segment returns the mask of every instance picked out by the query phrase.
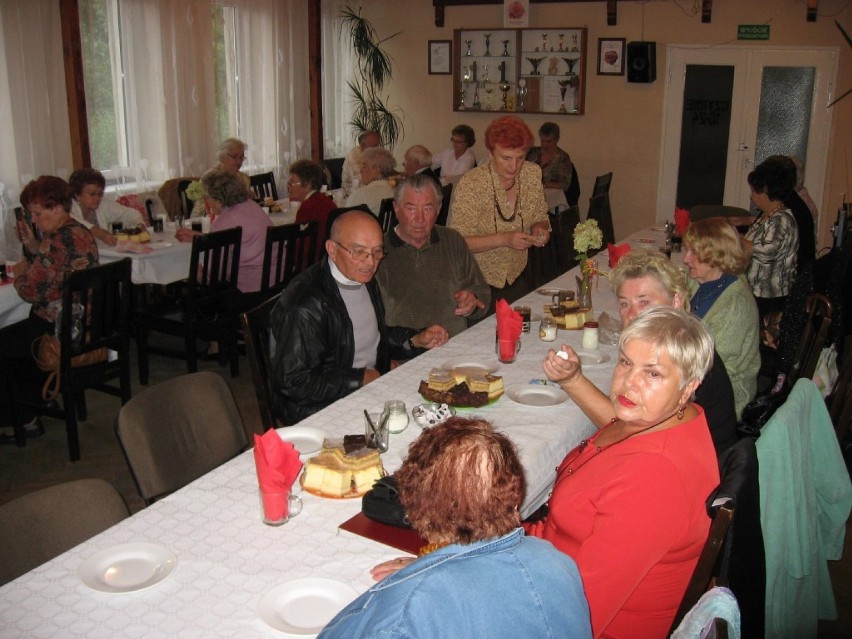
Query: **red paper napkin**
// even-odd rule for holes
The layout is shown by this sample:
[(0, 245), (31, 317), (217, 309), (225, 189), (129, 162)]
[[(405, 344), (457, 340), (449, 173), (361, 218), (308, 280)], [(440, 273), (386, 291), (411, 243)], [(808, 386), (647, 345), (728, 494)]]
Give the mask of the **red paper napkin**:
[(521, 334), (523, 326), (523, 320), (520, 314), (512, 309), (504, 299), (497, 301), (495, 314), (497, 319), (497, 335), (499, 342), (500, 358), (510, 362), (514, 357), (516, 347), (515, 345)]
[(621, 245), (615, 245), (611, 243), (608, 243), (609, 264), (610, 268), (614, 268), (622, 257), (630, 252), (631, 248), (629, 244), (625, 243)]
[[(283, 442), (275, 429), (269, 429), (262, 436), (254, 435), (254, 455), (259, 485), (262, 494), (289, 491), (299, 474), (303, 465), (299, 458), (299, 453), (291, 442)], [(276, 513), (272, 511), (287, 508), (287, 502), (268, 502), (264, 497), (264, 510), (267, 516), (274, 519), (284, 516), (284, 512)]]
[(685, 233), (690, 222), (690, 212), (686, 209), (676, 208), (674, 214), (675, 224), (678, 235), (682, 237)]

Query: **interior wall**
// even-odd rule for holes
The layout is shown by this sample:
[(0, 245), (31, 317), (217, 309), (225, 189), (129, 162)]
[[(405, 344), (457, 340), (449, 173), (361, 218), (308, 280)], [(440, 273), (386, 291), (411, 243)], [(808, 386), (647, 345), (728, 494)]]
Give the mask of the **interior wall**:
[[(644, 3), (623, 1), (617, 4), (617, 26), (606, 26), (606, 2), (536, 4), (530, 5), (530, 28), (584, 27), (588, 29), (585, 115), (527, 114), (522, 117), (535, 132), (543, 121), (553, 120), (561, 126), (561, 146), (571, 155), (581, 179), (581, 213), (585, 213), (595, 176), (610, 171), (614, 172), (611, 200), (617, 237), (623, 237), (662, 218), (672, 217), (672, 212), (656, 211), (661, 149), (666, 47), (680, 45), (796, 46), (835, 47), (840, 51), (836, 96), (852, 87), (852, 51), (835, 25), (835, 19), (852, 35), (852, 4), (847, 0), (820, 0), (817, 22), (806, 22), (806, 6), (802, 0), (717, 0), (713, 2), (712, 23), (701, 23), (700, 2), (689, 0), (650, 0)], [(393, 150), (400, 163), (404, 150), (412, 144), (423, 144), (435, 152), (448, 145), (451, 127), (462, 122), (471, 125), (477, 133), (476, 156), (488, 155), (481, 138), (494, 113), (453, 112), (453, 76), (427, 74), (428, 40), (453, 40), (453, 29), (502, 28), (502, 5), (446, 7), (444, 28), (435, 28), (433, 4), (425, 0), (363, 1), (363, 14), (372, 21), (381, 37), (403, 32), (385, 44), (394, 60), (394, 78), (388, 89), (391, 104), (398, 105), (404, 113), (405, 135)], [(819, 203), (822, 223), (817, 233), (820, 247), (831, 244), (830, 230), (843, 193), (851, 200), (852, 168), (852, 94), (832, 108), (832, 132), (828, 152), (824, 201)], [(657, 80), (650, 84), (627, 83), (626, 76), (596, 76), (597, 45), (600, 37), (657, 41)], [(752, 43), (736, 41), (737, 24), (771, 24), (770, 41)]]

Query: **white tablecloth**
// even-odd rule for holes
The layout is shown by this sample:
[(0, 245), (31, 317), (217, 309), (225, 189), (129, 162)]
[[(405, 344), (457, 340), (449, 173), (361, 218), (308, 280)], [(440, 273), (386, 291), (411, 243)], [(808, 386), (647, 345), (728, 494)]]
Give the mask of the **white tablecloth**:
[(25, 319), (29, 316), (31, 305), (23, 300), (18, 294), (13, 285), (10, 277), (10, 283), (0, 286), (0, 329)]
[(131, 279), (134, 284), (169, 284), (184, 279), (188, 276), (191, 250), (191, 243), (184, 243), (178, 242), (174, 235), (174, 231), (159, 233), (153, 233), (151, 246), (154, 250), (147, 254), (121, 252), (98, 241), (99, 258), (101, 263), (111, 263), (127, 257), (131, 258)]
[[(330, 500), (303, 493), (304, 511), (279, 529), (261, 524), (253, 457), (249, 451), (127, 520), (36, 569), (0, 589), (0, 637), (112, 638), (117, 637), (229, 637), (282, 637), (258, 618), (256, 607), (263, 594), (279, 584), (303, 577), (329, 577), (352, 585), (359, 592), (371, 586), (369, 567), (401, 554), (390, 547), (338, 530), (337, 526), (360, 510), (360, 500)], [(525, 513), (545, 500), (557, 466), (568, 450), (594, 430), (588, 420), (572, 402), (541, 408), (519, 405), (504, 396), (491, 406), (459, 413), (484, 415), (519, 446), (529, 485)], [(445, 347), (425, 353), (301, 423), (322, 429), (329, 436), (363, 432), (363, 409), (378, 410), (386, 399), (403, 399), (409, 409), (421, 400), (416, 390), (430, 369), (448, 360), (492, 361), (494, 357), (495, 320), (493, 316), (452, 339)], [(134, 593), (112, 595), (93, 591), (82, 584), (76, 572), (86, 558), (115, 544), (144, 541), (163, 544), (179, 557), (175, 573), (154, 588)], [(561, 330), (556, 344), (539, 341), (535, 324), (531, 333), (525, 336), (518, 361), (499, 368), (507, 386), (543, 377), (540, 364), (548, 347), (565, 342), (578, 347), (581, 333)], [(398, 468), (408, 445), (420, 432), (413, 422), (404, 433), (391, 435), (389, 451), (382, 458), (389, 473)], [(605, 280), (593, 294), (595, 310), (615, 314), (615, 299)], [(585, 371), (604, 391), (609, 387), (612, 362)], [(533, 292), (524, 299), (538, 316), (549, 297)], [(574, 272), (567, 273), (549, 285), (574, 288)], [(604, 346), (602, 351), (613, 357), (615, 348)]]

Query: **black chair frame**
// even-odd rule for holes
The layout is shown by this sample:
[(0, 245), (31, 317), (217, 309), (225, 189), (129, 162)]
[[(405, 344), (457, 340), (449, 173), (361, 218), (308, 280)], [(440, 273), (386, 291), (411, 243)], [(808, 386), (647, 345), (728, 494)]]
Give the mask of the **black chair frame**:
[(255, 194), (255, 198), (262, 201), (266, 198), (271, 198), (278, 201), (278, 192), (275, 180), (274, 173), (270, 172), (263, 173), (250, 176), (250, 185)]
[(282, 291), (298, 273), (314, 263), (316, 242), (319, 224), (315, 221), (303, 225), (293, 224), (269, 227), (267, 231), (262, 271), (261, 298), (265, 299)]
[(274, 390), (272, 386), (272, 376), (270, 352), (271, 338), (270, 316), (273, 308), (278, 302), (280, 295), (275, 295), (257, 307), (246, 312), (241, 315), (241, 322), (250, 366), (261, 418), (263, 431), (273, 427), (285, 426), (274, 415), (272, 401)]

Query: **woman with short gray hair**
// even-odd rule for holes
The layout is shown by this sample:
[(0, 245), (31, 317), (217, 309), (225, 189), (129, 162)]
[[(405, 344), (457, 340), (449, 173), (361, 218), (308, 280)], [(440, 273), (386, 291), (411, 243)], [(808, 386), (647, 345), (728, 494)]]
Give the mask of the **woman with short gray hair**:
[(393, 188), (388, 179), (395, 173), (396, 160), (390, 152), (380, 147), (371, 147), (363, 151), (361, 167), (361, 186), (354, 191), (346, 200), (346, 207), (352, 207), (365, 204), (374, 215), (378, 216), (381, 207), (381, 203), (383, 199), (393, 198), (394, 192)]

